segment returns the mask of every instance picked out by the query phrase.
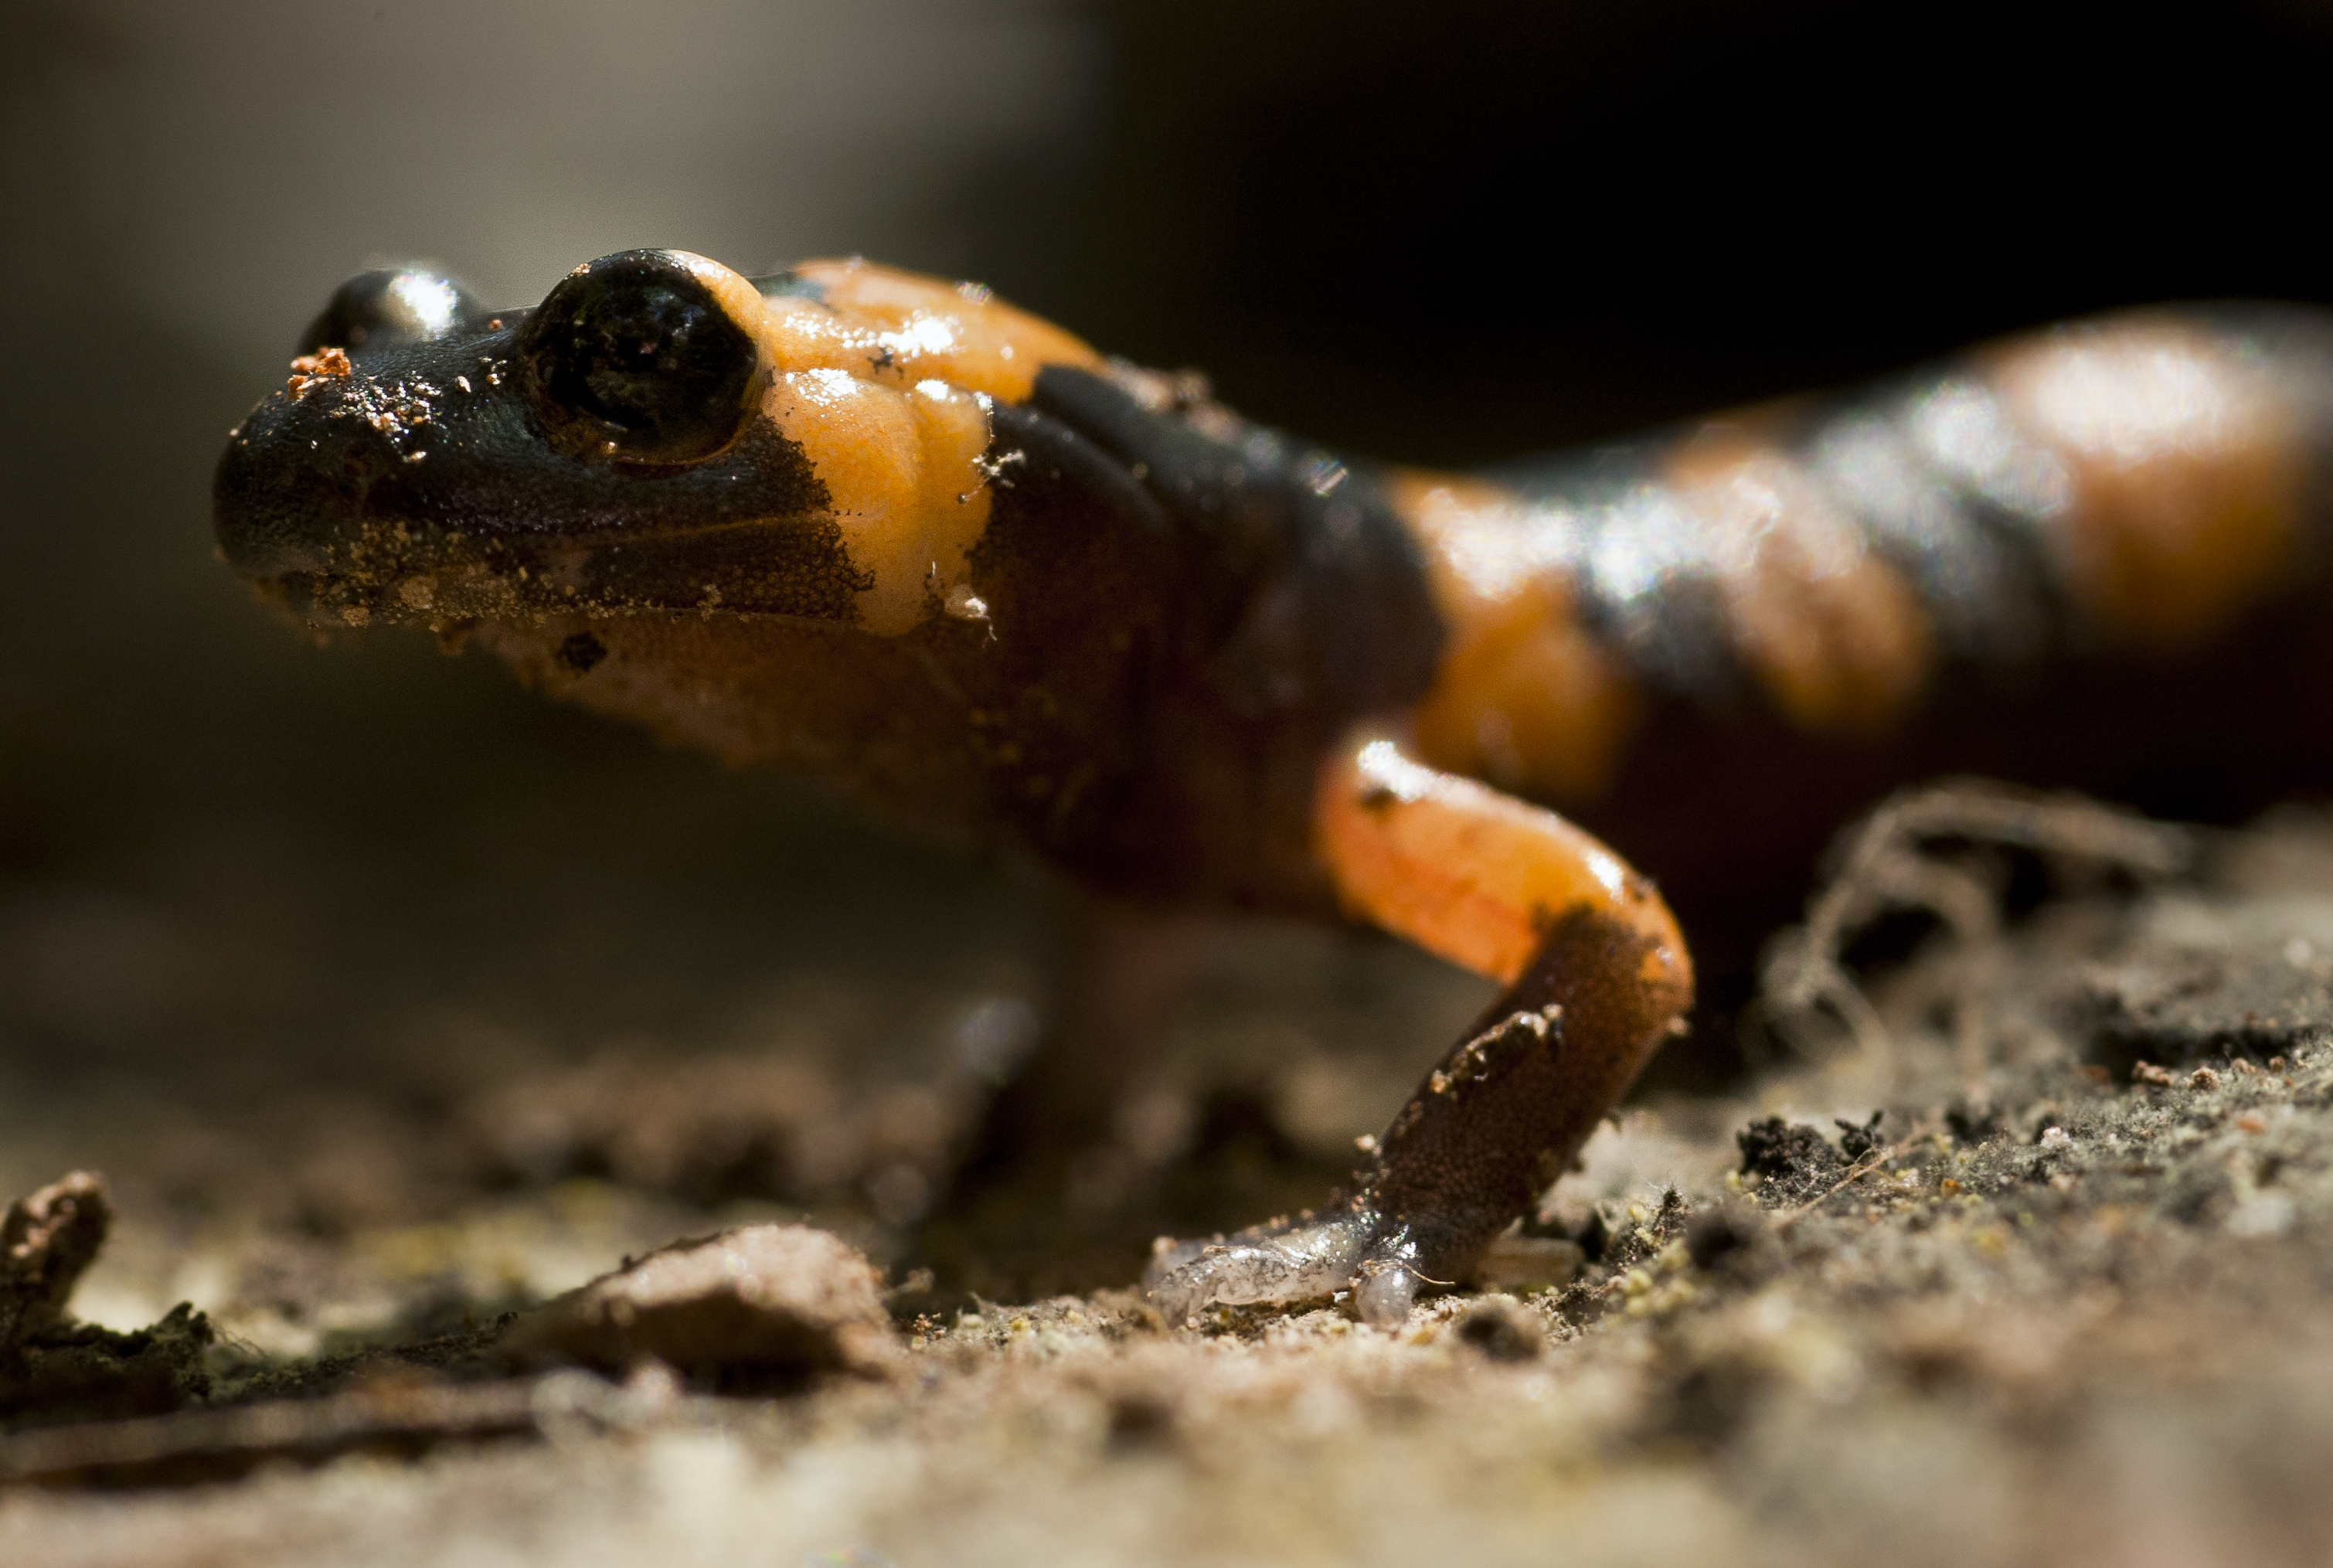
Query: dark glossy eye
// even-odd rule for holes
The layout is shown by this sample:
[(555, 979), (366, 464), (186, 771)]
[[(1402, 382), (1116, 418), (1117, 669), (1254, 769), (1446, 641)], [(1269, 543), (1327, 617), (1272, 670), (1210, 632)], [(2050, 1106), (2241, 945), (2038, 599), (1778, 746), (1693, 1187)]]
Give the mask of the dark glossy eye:
[(363, 272), (340, 286), (323, 312), (303, 333), (296, 352), (304, 356), (327, 347), (340, 347), (357, 359), (382, 349), (417, 343), (484, 327), (492, 313), (451, 277), (426, 265)]
[(671, 252), (643, 250), (604, 256), (564, 278), (522, 326), (516, 347), (520, 369), (534, 405), (560, 446), (633, 462), (672, 465), (709, 456), (730, 444), (753, 409), (761, 382), (756, 341), (717, 295), (708, 275), (720, 275), (713, 265)]

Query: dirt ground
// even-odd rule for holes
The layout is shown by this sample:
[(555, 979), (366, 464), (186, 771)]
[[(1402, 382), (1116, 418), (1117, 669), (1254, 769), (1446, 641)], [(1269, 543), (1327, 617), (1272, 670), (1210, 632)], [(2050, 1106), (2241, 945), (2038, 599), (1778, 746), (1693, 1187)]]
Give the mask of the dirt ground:
[[(889, 1265), (903, 1263), (987, 1080), (1044, 1003), (1008, 956), (974, 958), (914, 984), (839, 967), (784, 981), (690, 1035), (554, 1050), (552, 1019), (454, 1017), (327, 1073), (88, 1073), (11, 1084), (0, 1150), (18, 1195), (79, 1167), (103, 1170), (116, 1214), (104, 1250), (35, 1352), (0, 1352), (0, 1561), (50, 1563), (588, 1563), (955, 1564), (1473, 1562), (2317, 1563), (2333, 1552), (2333, 824), (2294, 813), (2247, 832), (2128, 843), (2051, 839), (2008, 861), (1945, 831), (1917, 861), (2010, 899), (2007, 932), (1884, 919), (1846, 953), (1861, 996), (1796, 1012), (1778, 968), (1768, 1067), (1735, 1094), (1643, 1103), (1611, 1123), (1502, 1256), (1504, 1284), (1432, 1298), (1398, 1332), (1365, 1329), (1330, 1303), (1224, 1312), (1171, 1329), (1125, 1287), (1009, 1303), (895, 1289), (871, 1313), (880, 1352), (725, 1381), (717, 1363), (576, 1366), (505, 1353), (522, 1313), (678, 1236), (806, 1218)], [(1160, 1159), (1113, 1222), (1241, 1207), (1307, 1185), (1399, 1098), (1425, 1039), (1481, 1003), (1479, 986), (1390, 948), (1274, 927), (1232, 932), (1175, 1018), (1172, 1059), (1142, 1091)], [(101, 911), (16, 901), (8, 952), (52, 957), (124, 941)], [(40, 1380), (72, 1337), (135, 1375)], [(142, 950), (164, 976), (213, 972), (183, 927)]]

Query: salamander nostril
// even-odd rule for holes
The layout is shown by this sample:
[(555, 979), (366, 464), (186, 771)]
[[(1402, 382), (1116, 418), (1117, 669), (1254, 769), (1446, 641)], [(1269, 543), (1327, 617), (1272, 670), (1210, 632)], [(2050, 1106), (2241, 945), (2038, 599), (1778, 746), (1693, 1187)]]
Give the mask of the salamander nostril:
[(340, 286), (326, 307), (302, 336), (297, 352), (304, 356), (330, 347), (340, 347), (357, 359), (386, 349), (431, 341), (484, 326), (492, 313), (456, 281), (435, 268), (415, 265), (361, 273)]
[(601, 258), (565, 278), (527, 320), (517, 342), (519, 370), (536, 409), (556, 441), (574, 452), (644, 464), (678, 464), (707, 457), (728, 446), (746, 422), (759, 381), (759, 345), (718, 298), (694, 260), (667, 251), (634, 251)]

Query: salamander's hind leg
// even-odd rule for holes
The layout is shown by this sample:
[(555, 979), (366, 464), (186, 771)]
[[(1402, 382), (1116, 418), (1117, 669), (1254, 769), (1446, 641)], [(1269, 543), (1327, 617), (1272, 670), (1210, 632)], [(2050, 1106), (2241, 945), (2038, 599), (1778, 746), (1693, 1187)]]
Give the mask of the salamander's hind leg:
[(1352, 911), (1456, 962), (1510, 982), (1510, 988), (1436, 1065), (1382, 1136), (1349, 1188), (1324, 1208), (1212, 1241), (1158, 1242), (1145, 1283), (1169, 1322), (1183, 1322), (1206, 1303), (1291, 1300), (1349, 1290), (1366, 1321), (1399, 1322), (1421, 1284), (1455, 1282), (1569, 1160), (1691, 1004), (1692, 968), (1672, 917), (1655, 890), (1596, 840), (1554, 814), (1407, 758), (1391, 741), (1366, 738), (1343, 751), (1324, 772), (1316, 818), (1320, 848)]

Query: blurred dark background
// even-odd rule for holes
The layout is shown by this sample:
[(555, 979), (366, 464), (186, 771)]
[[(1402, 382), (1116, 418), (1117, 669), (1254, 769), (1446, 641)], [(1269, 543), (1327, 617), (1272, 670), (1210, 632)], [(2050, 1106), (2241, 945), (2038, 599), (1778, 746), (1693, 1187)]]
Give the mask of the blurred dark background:
[[(680, 245), (746, 266), (849, 251), (981, 281), (1135, 360), (1207, 368), (1226, 399), (1263, 419), (1383, 457), (1462, 465), (1598, 438), (1735, 401), (1841, 381), (2052, 316), (2180, 295), (2320, 298), (2333, 10), (2309, 5), (1875, 6), (1806, 0), (1398, 5), (1383, 0), (797, 0), (660, 5), (274, 0), (230, 7), (0, 0), (0, 259), (9, 316), (0, 367), (0, 1094), (8, 1171), (48, 1159), (64, 1104), (149, 1105), (149, 1126), (235, 1117), (297, 1075), (308, 1093), (371, 1094), (386, 1061), (417, 1119), (519, 1062), (556, 1065), (624, 1039), (755, 1052), (821, 995), (827, 1048), (853, 1062), (948, 1051), (984, 998), (1046, 998), (1068, 906), (1009, 863), (884, 839), (789, 781), (735, 774), (524, 697), (494, 668), (390, 638), (315, 649), (275, 622), (210, 558), (207, 475), (228, 426), (278, 377), (294, 335), (341, 276), (388, 258), (446, 262), (492, 300), (532, 301), (574, 262), (635, 244)], [(1232, 1007), (1281, 1011), (1318, 1041), (1343, 1006), (1415, 1073), (1481, 993), (1387, 947), (1321, 939)], [(1410, 1011), (1366, 1004), (1364, 975), (1407, 976)]]

